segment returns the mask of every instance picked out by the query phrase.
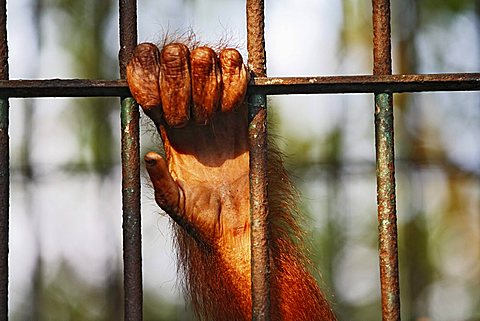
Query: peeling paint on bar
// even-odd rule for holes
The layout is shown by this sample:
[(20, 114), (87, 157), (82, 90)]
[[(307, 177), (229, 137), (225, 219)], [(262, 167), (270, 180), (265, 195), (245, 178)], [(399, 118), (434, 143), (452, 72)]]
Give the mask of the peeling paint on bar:
[[(122, 227), (123, 237), (124, 290), (124, 320), (133, 321), (143, 321), (143, 294), (141, 224), (140, 201), (140, 163), (139, 109), (133, 98), (129, 97), (130, 93), (127, 88), (121, 95), (121, 145), (122, 173), (122, 197), (123, 223)], [(126, 65), (137, 43), (137, 19), (136, 0), (119, 0), (119, 22), (120, 42), (119, 61), (121, 78), (124, 79), (126, 74)]]
[(392, 98), (391, 94), (377, 94), (376, 99), (375, 124), (377, 129), (376, 136), (377, 160), (377, 192), (379, 231), (379, 247), (380, 269), (382, 292), (382, 308), (383, 320), (400, 320), (400, 307), (398, 277), (398, 255), (396, 231), (396, 210), (394, 156), (393, 149), (394, 144), (393, 127), (393, 119)]
[[(379, 240), (379, 258), (381, 289), (382, 315), (382, 321), (400, 321), (400, 296), (399, 283), (396, 206), (395, 177), (393, 99), (392, 93), (378, 91), (375, 95), (375, 130), (377, 193), (377, 201)], [(373, 72), (374, 76), (392, 75), (391, 56), (390, 0), (372, 0), (373, 16), (373, 51), (374, 61)]]
[(409, 75), (372, 75), (348, 76), (295, 77), (274, 78), (258, 77), (252, 80), (252, 84), (249, 88), (249, 92), (254, 93), (261, 93), (269, 95), (300, 94), (328, 94), (351, 93), (368, 93), (387, 92), (391, 93), (410, 92), (441, 91), (455, 91), (480, 90), (480, 73), (466, 73), (464, 74), (439, 74)]
[[(267, 221), (268, 211), (267, 184), (267, 113), (266, 96), (262, 94), (253, 94), (248, 96), (249, 114), (249, 129), (248, 133), (250, 157), (250, 204), (251, 226), (251, 271), (252, 293), (252, 321), (270, 321), (270, 290), (269, 277), (270, 273), (269, 260), (269, 250), (270, 234)], [(254, 77), (266, 77), (266, 60), (264, 30), (264, 5), (263, 0), (247, 0), (247, 32), (248, 66)]]
[[(353, 93), (367, 93), (386, 92), (391, 93), (414, 92), (449, 91), (480, 91), (480, 73), (453, 73), (449, 74), (426, 74), (338, 76), (300, 77), (253, 77), (248, 88), (249, 94), (281, 95), (294, 94), (330, 94)], [(43, 80), (0, 80), (0, 97), (22, 98), (43, 97), (108, 97), (112, 96), (121, 97), (131, 96), (125, 80), (56, 79), (45, 79)]]

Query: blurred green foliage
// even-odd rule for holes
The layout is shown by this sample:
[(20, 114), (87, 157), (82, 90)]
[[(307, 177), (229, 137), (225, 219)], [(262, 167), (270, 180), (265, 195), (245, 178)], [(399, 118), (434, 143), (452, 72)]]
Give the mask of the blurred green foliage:
[[(95, 0), (78, 1), (74, 0), (37, 0), (41, 2), (42, 14), (50, 16), (57, 20), (63, 29), (61, 41), (71, 56), (73, 72), (80, 78), (93, 79), (114, 79), (118, 77), (118, 68), (115, 57), (109, 56), (107, 48), (109, 39), (106, 30), (116, 8), (114, 0), (99, 1)], [(75, 108), (73, 113), (68, 114), (67, 117), (77, 135), (80, 147), (78, 155), (72, 162), (71, 168), (81, 171), (89, 169), (99, 173), (100, 177), (108, 174), (114, 163), (118, 163), (119, 158), (115, 153), (115, 143), (112, 122), (113, 117), (118, 109), (118, 99), (94, 98), (88, 98), (76, 101), (82, 108)]]

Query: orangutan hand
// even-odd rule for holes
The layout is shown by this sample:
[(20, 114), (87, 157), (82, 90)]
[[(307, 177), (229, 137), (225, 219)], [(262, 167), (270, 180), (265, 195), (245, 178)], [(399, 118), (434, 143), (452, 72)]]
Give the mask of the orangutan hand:
[(172, 219), (198, 240), (212, 245), (222, 238), (243, 235), (248, 229), (249, 198), (248, 193), (248, 178), (249, 156), (247, 142), (247, 115), (245, 97), (249, 76), (240, 54), (236, 49), (223, 49), (219, 54), (207, 47), (199, 47), (190, 51), (184, 44), (174, 43), (167, 45), (160, 51), (155, 44), (143, 43), (136, 47), (134, 54), (127, 67), (127, 80), (132, 95), (155, 124), (162, 137), (166, 158), (152, 152), (147, 153), (144, 158), (148, 172), (153, 184), (157, 204), (170, 215)]

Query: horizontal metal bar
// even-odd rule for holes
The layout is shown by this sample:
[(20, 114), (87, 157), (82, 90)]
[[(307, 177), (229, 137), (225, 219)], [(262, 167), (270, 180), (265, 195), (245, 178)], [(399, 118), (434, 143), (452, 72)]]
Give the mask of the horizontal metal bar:
[(16, 80), (0, 81), (0, 97), (19, 98), (46, 97), (127, 97), (130, 95), (126, 80), (101, 80), (79, 79), (46, 79), (44, 80)]
[(389, 93), (431, 91), (455, 91), (480, 90), (480, 73), (465, 73), (461, 74), (426, 74), (422, 75), (418, 74), (408, 75), (375, 75), (341, 76), (301, 77), (271, 78), (257, 78), (253, 79), (253, 85), (249, 89), (256, 93), (261, 93), (270, 95), (287, 94), (321, 94), (356, 93), (378, 93), (385, 92)]
[[(252, 79), (249, 88), (249, 93), (257, 93), (270, 95), (293, 94), (328, 94), (351, 93), (376, 93), (385, 92), (390, 93), (436, 91), (480, 91), (480, 73), (454, 73), (450, 74), (421, 74), (399, 75), (376, 75), (300, 77), (257, 77)], [(100, 80), (78, 79), (47, 79), (43, 80), (0, 80), (0, 97), (9, 98), (54, 97), (106, 97), (110, 96), (119, 97), (129, 96), (130, 94), (125, 80)]]

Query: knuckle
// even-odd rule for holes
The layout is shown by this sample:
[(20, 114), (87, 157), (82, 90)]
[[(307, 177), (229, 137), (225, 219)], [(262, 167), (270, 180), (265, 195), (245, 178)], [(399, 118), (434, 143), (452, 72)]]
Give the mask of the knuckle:
[(172, 127), (181, 127), (186, 124), (190, 117), (191, 85), (189, 66), (189, 50), (184, 44), (178, 43), (173, 43), (164, 47), (161, 53), (160, 72), (160, 78), (161, 98), (163, 107), (164, 117), (167, 124)]
[(171, 127), (183, 127), (192, 119), (195, 124), (208, 124), (218, 109), (224, 112), (232, 111), (242, 103), (245, 97), (249, 76), (241, 55), (236, 49), (230, 48), (223, 49), (218, 55), (213, 49), (203, 46), (190, 51), (186, 45), (181, 43), (172, 43), (167, 45), (160, 51), (156, 45), (151, 43), (142, 43), (136, 47), (132, 58), (127, 65), (127, 81), (132, 95), (141, 106), (146, 114), (156, 123), (162, 122)]
[(221, 92), (221, 73), (218, 64), (218, 59), (216, 54), (211, 48), (205, 47), (199, 47), (192, 51), (191, 58), (192, 90), (192, 100), (193, 104), (192, 108), (193, 117), (196, 124), (206, 124), (213, 115), (217, 108), (220, 100)]
[(159, 53), (158, 49), (154, 44), (148, 43), (142, 43), (136, 47), (132, 58), (127, 65), (127, 81), (132, 95), (139, 104), (146, 110), (159, 106), (161, 103), (158, 81), (159, 73)]
[(220, 54), (220, 61), (222, 62), (222, 66), (225, 66), (225, 68), (235, 68), (243, 64), (243, 59), (241, 55), (236, 49), (232, 48), (227, 48), (223, 50), (222, 50)]
[(222, 98), (222, 111), (227, 112), (231, 111), (238, 107), (244, 100), (249, 79), (248, 71), (243, 63), (243, 58), (237, 50), (232, 48), (228, 48), (221, 51), (219, 58), (221, 67), (223, 87)]

